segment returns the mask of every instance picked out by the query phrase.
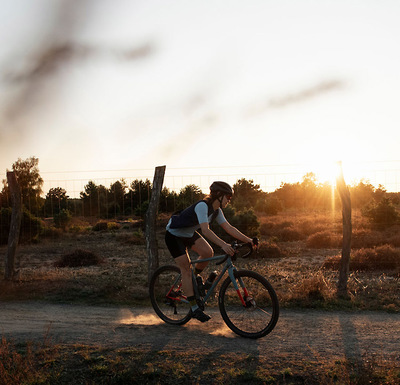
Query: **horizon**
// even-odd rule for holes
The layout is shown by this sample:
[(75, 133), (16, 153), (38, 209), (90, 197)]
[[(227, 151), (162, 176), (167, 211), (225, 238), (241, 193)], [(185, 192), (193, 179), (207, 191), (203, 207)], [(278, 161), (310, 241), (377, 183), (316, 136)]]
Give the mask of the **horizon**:
[[(209, 186), (213, 180), (223, 180), (233, 185), (240, 179), (252, 180), (263, 192), (270, 193), (279, 188), (281, 184), (302, 182), (304, 176), (309, 173), (314, 174), (318, 185), (327, 183), (335, 188), (336, 170), (336, 164), (324, 165), (321, 170), (330, 169), (331, 175), (313, 170), (309, 164), (276, 164), (272, 165), (217, 167), (212, 168), (206, 167), (196, 167), (176, 168), (166, 165), (166, 169), (163, 186), (177, 193), (187, 185), (193, 184), (201, 189), (203, 193), (207, 193)], [(95, 170), (77, 171), (40, 171), (40, 159), (39, 162), (39, 173), (43, 180), (42, 194), (44, 197), (51, 188), (62, 187), (71, 199), (79, 198), (88, 182), (92, 181), (97, 185), (102, 185), (107, 188), (116, 181), (125, 180), (128, 186), (135, 180), (148, 180), (153, 184), (154, 169)], [(341, 164), (346, 184), (351, 187), (355, 186), (362, 182), (372, 184), (376, 189), (381, 185), (389, 193), (400, 192), (400, 161), (392, 162), (359, 162), (357, 167), (353, 164), (350, 169), (346, 163)], [(6, 173), (0, 173), (1, 180), (6, 179)], [(356, 176), (361, 173), (365, 174), (360, 178)]]
[(5, 43), (0, 48), (0, 170), (4, 171), (18, 158), (26, 158), (34, 154), (40, 159), (43, 172), (68, 172), (72, 170), (115, 170), (152, 169), (159, 164), (165, 164), (170, 168), (290, 164), (312, 164), (310, 170), (340, 159), (346, 164), (373, 161), (397, 161), (398, 153), (400, 115), (397, 105), (400, 81), (400, 55), (396, 38), (400, 33), (399, 15), (400, 3), (392, 0), (363, 2), (356, 0), (323, 3), (313, 0), (279, 2), (255, 0), (247, 4), (223, 0), (217, 4), (209, 0), (185, 2), (174, 0), (167, 3), (157, 0), (114, 3), (108, 0), (75, 2), (46, 0), (9, 2), (2, 0), (0, 31)]

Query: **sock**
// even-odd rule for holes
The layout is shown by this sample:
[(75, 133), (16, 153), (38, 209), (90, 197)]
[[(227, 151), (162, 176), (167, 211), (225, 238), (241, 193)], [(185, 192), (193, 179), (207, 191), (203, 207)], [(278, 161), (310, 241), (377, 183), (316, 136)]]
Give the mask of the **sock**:
[(196, 296), (189, 296), (188, 298), (190, 306), (191, 306), (192, 311), (195, 311), (198, 307), (195, 297)]

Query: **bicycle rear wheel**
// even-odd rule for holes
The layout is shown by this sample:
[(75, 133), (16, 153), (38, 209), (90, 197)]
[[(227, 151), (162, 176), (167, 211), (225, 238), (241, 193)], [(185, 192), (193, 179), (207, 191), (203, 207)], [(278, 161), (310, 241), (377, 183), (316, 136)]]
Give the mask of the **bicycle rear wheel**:
[(279, 304), (278, 299), (274, 290), (268, 281), (262, 276), (256, 272), (245, 270), (235, 271), (235, 279), (238, 286), (240, 294), (244, 301), (244, 305), (229, 276), (222, 284), (219, 295), (219, 308), (223, 319), (229, 328), (240, 336), (250, 338), (259, 338), (264, 336), (271, 332), (277, 323), (279, 316)]
[(158, 316), (165, 322), (169, 324), (182, 325), (188, 322), (191, 318), (190, 311), (190, 306), (182, 291), (181, 273), (179, 267), (174, 265), (166, 265), (157, 269), (150, 280), (149, 290), (151, 302), (154, 309)]

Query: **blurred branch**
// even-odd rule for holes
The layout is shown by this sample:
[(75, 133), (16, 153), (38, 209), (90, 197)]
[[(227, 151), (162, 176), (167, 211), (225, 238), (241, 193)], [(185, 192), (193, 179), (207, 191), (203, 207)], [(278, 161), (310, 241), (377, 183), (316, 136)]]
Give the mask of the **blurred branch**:
[(11, 71), (6, 75), (5, 80), (11, 83), (29, 82), (33, 82), (49, 76), (55, 73), (59, 68), (68, 64), (75, 60), (83, 60), (87, 58), (103, 56), (107, 55), (119, 60), (123, 59), (129, 61), (144, 59), (153, 53), (154, 47), (150, 43), (146, 43), (140, 46), (129, 49), (103, 49), (95, 47), (91, 47), (73, 43), (63, 43), (61, 44), (56, 44), (41, 52), (33, 59), (31, 68), (25, 72), (21, 73), (14, 73)]
[(334, 91), (344, 87), (345, 83), (340, 80), (333, 79), (326, 81), (316, 84), (316, 85), (297, 92), (280, 97), (272, 98), (266, 102), (262, 102), (257, 105), (253, 106), (249, 108), (246, 114), (248, 116), (259, 114), (265, 112), (266, 110), (273, 109), (283, 108), (288, 106), (292, 104), (303, 102), (320, 96), (328, 92)]

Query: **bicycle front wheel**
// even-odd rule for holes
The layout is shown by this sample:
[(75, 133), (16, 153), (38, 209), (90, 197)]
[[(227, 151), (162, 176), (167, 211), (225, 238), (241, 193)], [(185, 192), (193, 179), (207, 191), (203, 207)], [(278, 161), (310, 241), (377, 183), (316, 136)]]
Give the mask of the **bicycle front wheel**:
[(180, 325), (187, 323), (190, 319), (190, 305), (182, 291), (181, 273), (179, 267), (175, 265), (166, 265), (157, 269), (150, 280), (149, 290), (151, 302), (154, 309), (158, 316), (165, 322), (169, 324)]
[(264, 336), (271, 332), (277, 323), (279, 316), (279, 304), (278, 299), (274, 290), (270, 283), (262, 276), (256, 272), (244, 270), (234, 272), (236, 282), (239, 289), (236, 290), (229, 276), (222, 284), (219, 295), (219, 307), (223, 320), (231, 330), (242, 337), (253, 338), (259, 338)]

